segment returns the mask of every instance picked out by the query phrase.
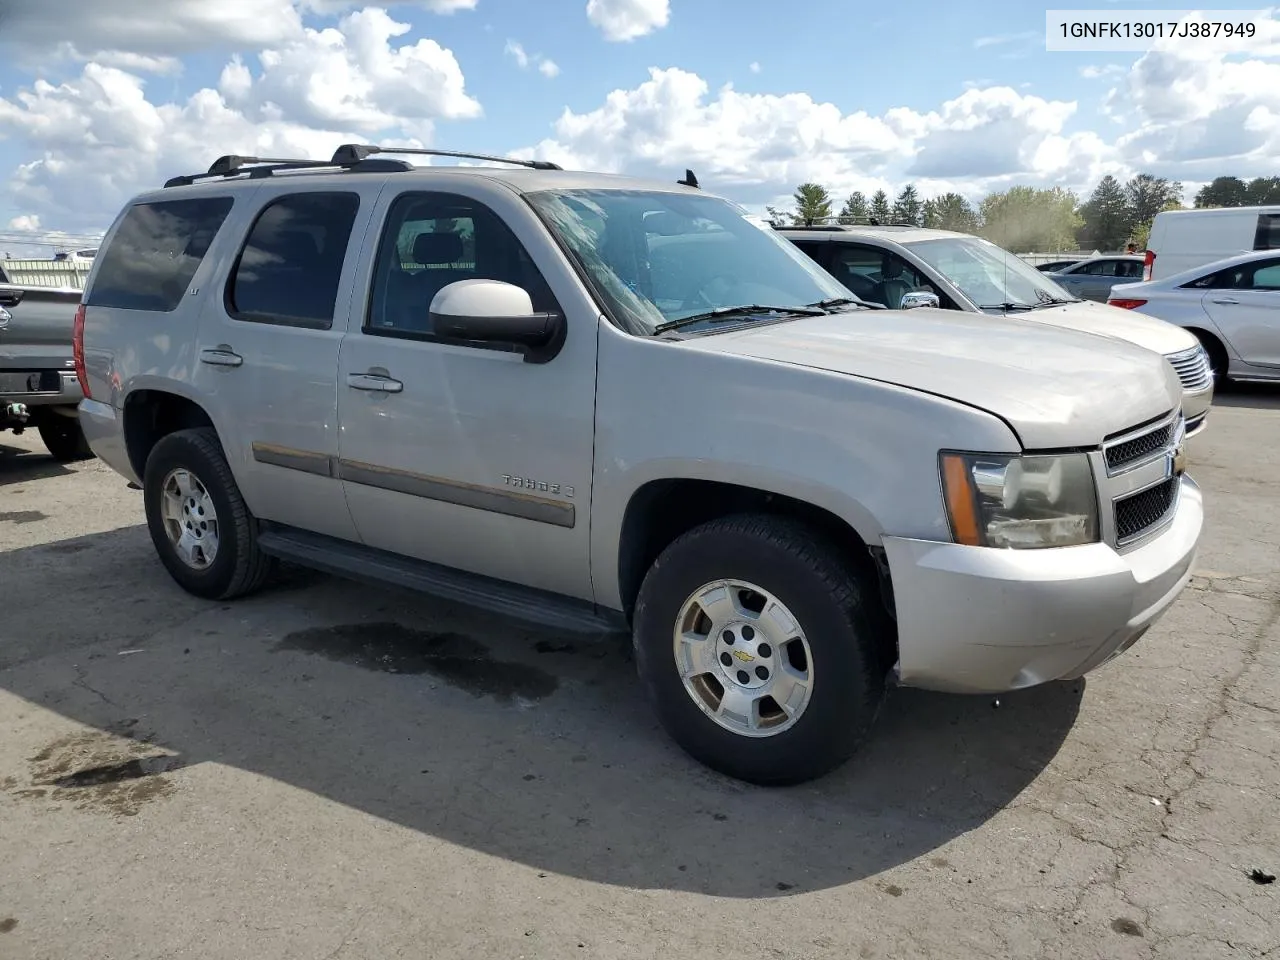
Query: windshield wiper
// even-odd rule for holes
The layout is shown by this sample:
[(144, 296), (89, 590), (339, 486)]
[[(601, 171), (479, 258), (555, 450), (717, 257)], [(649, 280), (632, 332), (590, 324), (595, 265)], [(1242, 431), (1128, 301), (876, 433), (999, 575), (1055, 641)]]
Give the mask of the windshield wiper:
[(654, 327), (654, 335), (702, 322), (717, 323), (746, 316), (775, 313), (803, 316), (822, 316), (827, 314), (825, 310), (810, 306), (772, 306), (752, 304), (746, 305), (718, 307), (705, 312), (665, 322)]
[(878, 308), (882, 305), (867, 302), (855, 297), (841, 297), (839, 298), (830, 298), (806, 305), (809, 308), (817, 308), (827, 310), (834, 307), (850, 305), (871, 309)]
[(980, 305), (979, 309), (986, 310), (999, 310), (1007, 312), (1024, 311), (1035, 310), (1036, 306), (1019, 302), (1005, 302), (1005, 303), (985, 305)]
[(1070, 297), (1069, 298), (1055, 297), (1038, 291), (1037, 294), (1038, 303), (1037, 307), (1045, 307), (1075, 303), (1082, 302), (1080, 298)]

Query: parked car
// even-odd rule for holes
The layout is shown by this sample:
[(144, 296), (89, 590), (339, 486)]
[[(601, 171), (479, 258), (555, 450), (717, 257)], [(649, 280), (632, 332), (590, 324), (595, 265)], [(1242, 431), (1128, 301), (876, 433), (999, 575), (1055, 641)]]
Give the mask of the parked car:
[(1116, 283), (1139, 279), (1143, 277), (1144, 261), (1143, 256), (1131, 255), (1092, 257), (1048, 274), (1057, 284), (1076, 296), (1085, 299), (1105, 303), (1112, 287)]
[(1163, 211), (1157, 214), (1152, 225), (1145, 255), (1146, 270), (1140, 279), (1158, 280), (1226, 258), (1246, 253), (1280, 250), (1280, 205)]
[(1198, 337), (1207, 349), (1215, 378), (1245, 381), (1280, 381), (1280, 250), (1241, 254), (1157, 280), (1114, 286), (1109, 304), (1153, 316), (1188, 329)]
[(1085, 674), (1126, 650), (1168, 609), (1188, 581), (1204, 521), (1200, 490), (1184, 472), (1182, 390), (1168, 363), (1146, 349), (1045, 325), (927, 310), (871, 310), (755, 216), (694, 186), (565, 171), (545, 162), (474, 158), (482, 165), (414, 167), (373, 147), (342, 146), (329, 161), (258, 162), (232, 156), (131, 200), (113, 223), (91, 272), (75, 335), (82, 415), (93, 451), (122, 476), (140, 483), (150, 537), (167, 572), (192, 594), (224, 601), (262, 587), (274, 558), (428, 591), (567, 631), (630, 630), (641, 680), (665, 728), (691, 755), (725, 773), (759, 783), (801, 782), (848, 758), (872, 724), (887, 683), (983, 694)]
[(81, 294), (79, 290), (0, 284), (0, 432), (7, 430), (19, 434), (34, 426), (52, 457), (64, 462), (87, 458), (92, 455), (78, 422), (78, 403), (83, 398), (75, 372), (72, 351), (73, 322)]
[(1183, 406), (1189, 437), (1203, 430), (1214, 397), (1209, 358), (1194, 336), (1154, 319), (1133, 325), (1133, 317), (1106, 305), (1080, 300), (1019, 258), (984, 239), (966, 234), (907, 226), (838, 226), (780, 228), (780, 232), (863, 300), (898, 308), (909, 295), (912, 305), (927, 304), (975, 314), (1028, 320), (1111, 338), (1098, 349), (1110, 351), (1117, 341), (1127, 341), (1164, 355), (1179, 376), (1184, 388)]
[(1035, 269), (1043, 273), (1053, 273), (1064, 269), (1080, 262), (1080, 258), (1071, 258), (1073, 259), (1056, 260), (1035, 264)]

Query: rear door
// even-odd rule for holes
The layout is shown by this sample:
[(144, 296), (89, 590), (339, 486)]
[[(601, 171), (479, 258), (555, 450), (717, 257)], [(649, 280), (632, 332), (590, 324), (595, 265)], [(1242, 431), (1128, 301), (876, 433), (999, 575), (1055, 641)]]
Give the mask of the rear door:
[(385, 177), (344, 177), (340, 187), (305, 189), (269, 184), (262, 186), (237, 235), (244, 238), (228, 255), (233, 258), (206, 296), (196, 348), (195, 384), (213, 419), (247, 503), (255, 516), (345, 539), (358, 539), (334, 466), (338, 451), (337, 372), (339, 345), (347, 324), (353, 278), (362, 237)]
[(1280, 255), (1224, 270), (1213, 277), (1203, 298), (1203, 306), (1229, 344), (1245, 363), (1280, 368)]

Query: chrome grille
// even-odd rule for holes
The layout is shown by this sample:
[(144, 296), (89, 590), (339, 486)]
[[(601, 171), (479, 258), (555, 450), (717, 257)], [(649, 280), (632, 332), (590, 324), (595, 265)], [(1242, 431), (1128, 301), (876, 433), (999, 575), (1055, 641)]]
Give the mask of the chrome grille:
[(1108, 472), (1113, 473), (1126, 467), (1144, 462), (1169, 447), (1178, 425), (1178, 418), (1166, 422), (1145, 432), (1139, 431), (1122, 435), (1105, 447), (1105, 455)]
[(1206, 389), (1211, 385), (1212, 379), (1211, 363), (1207, 353), (1201, 345), (1179, 353), (1167, 355), (1166, 359), (1170, 362), (1178, 376), (1185, 391), (1195, 393)]
[(1116, 501), (1115, 510), (1116, 538), (1120, 544), (1133, 540), (1164, 519), (1171, 511), (1175, 503), (1180, 481), (1179, 476), (1172, 476), (1154, 486)]

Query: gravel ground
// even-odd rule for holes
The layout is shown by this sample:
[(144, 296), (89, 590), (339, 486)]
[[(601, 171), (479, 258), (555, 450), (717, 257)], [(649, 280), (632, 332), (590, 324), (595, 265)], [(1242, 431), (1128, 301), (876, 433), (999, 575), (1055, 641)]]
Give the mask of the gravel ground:
[(97, 461), (65, 468), (50, 462), (34, 436), (0, 436), (0, 959), (237, 958), (726, 958), (1279, 958), (1280, 850), (1280, 391), (1257, 388), (1221, 396), (1206, 435), (1191, 441), (1191, 472), (1205, 489), (1210, 522), (1193, 586), (1133, 651), (1079, 683), (1050, 685), (999, 700), (895, 691), (871, 746), (835, 775), (801, 788), (768, 791), (725, 780), (695, 765), (665, 739), (640, 697), (625, 644), (581, 643), (448, 604), (299, 571), (250, 601), (213, 605), (180, 593), (154, 559), (137, 493)]

